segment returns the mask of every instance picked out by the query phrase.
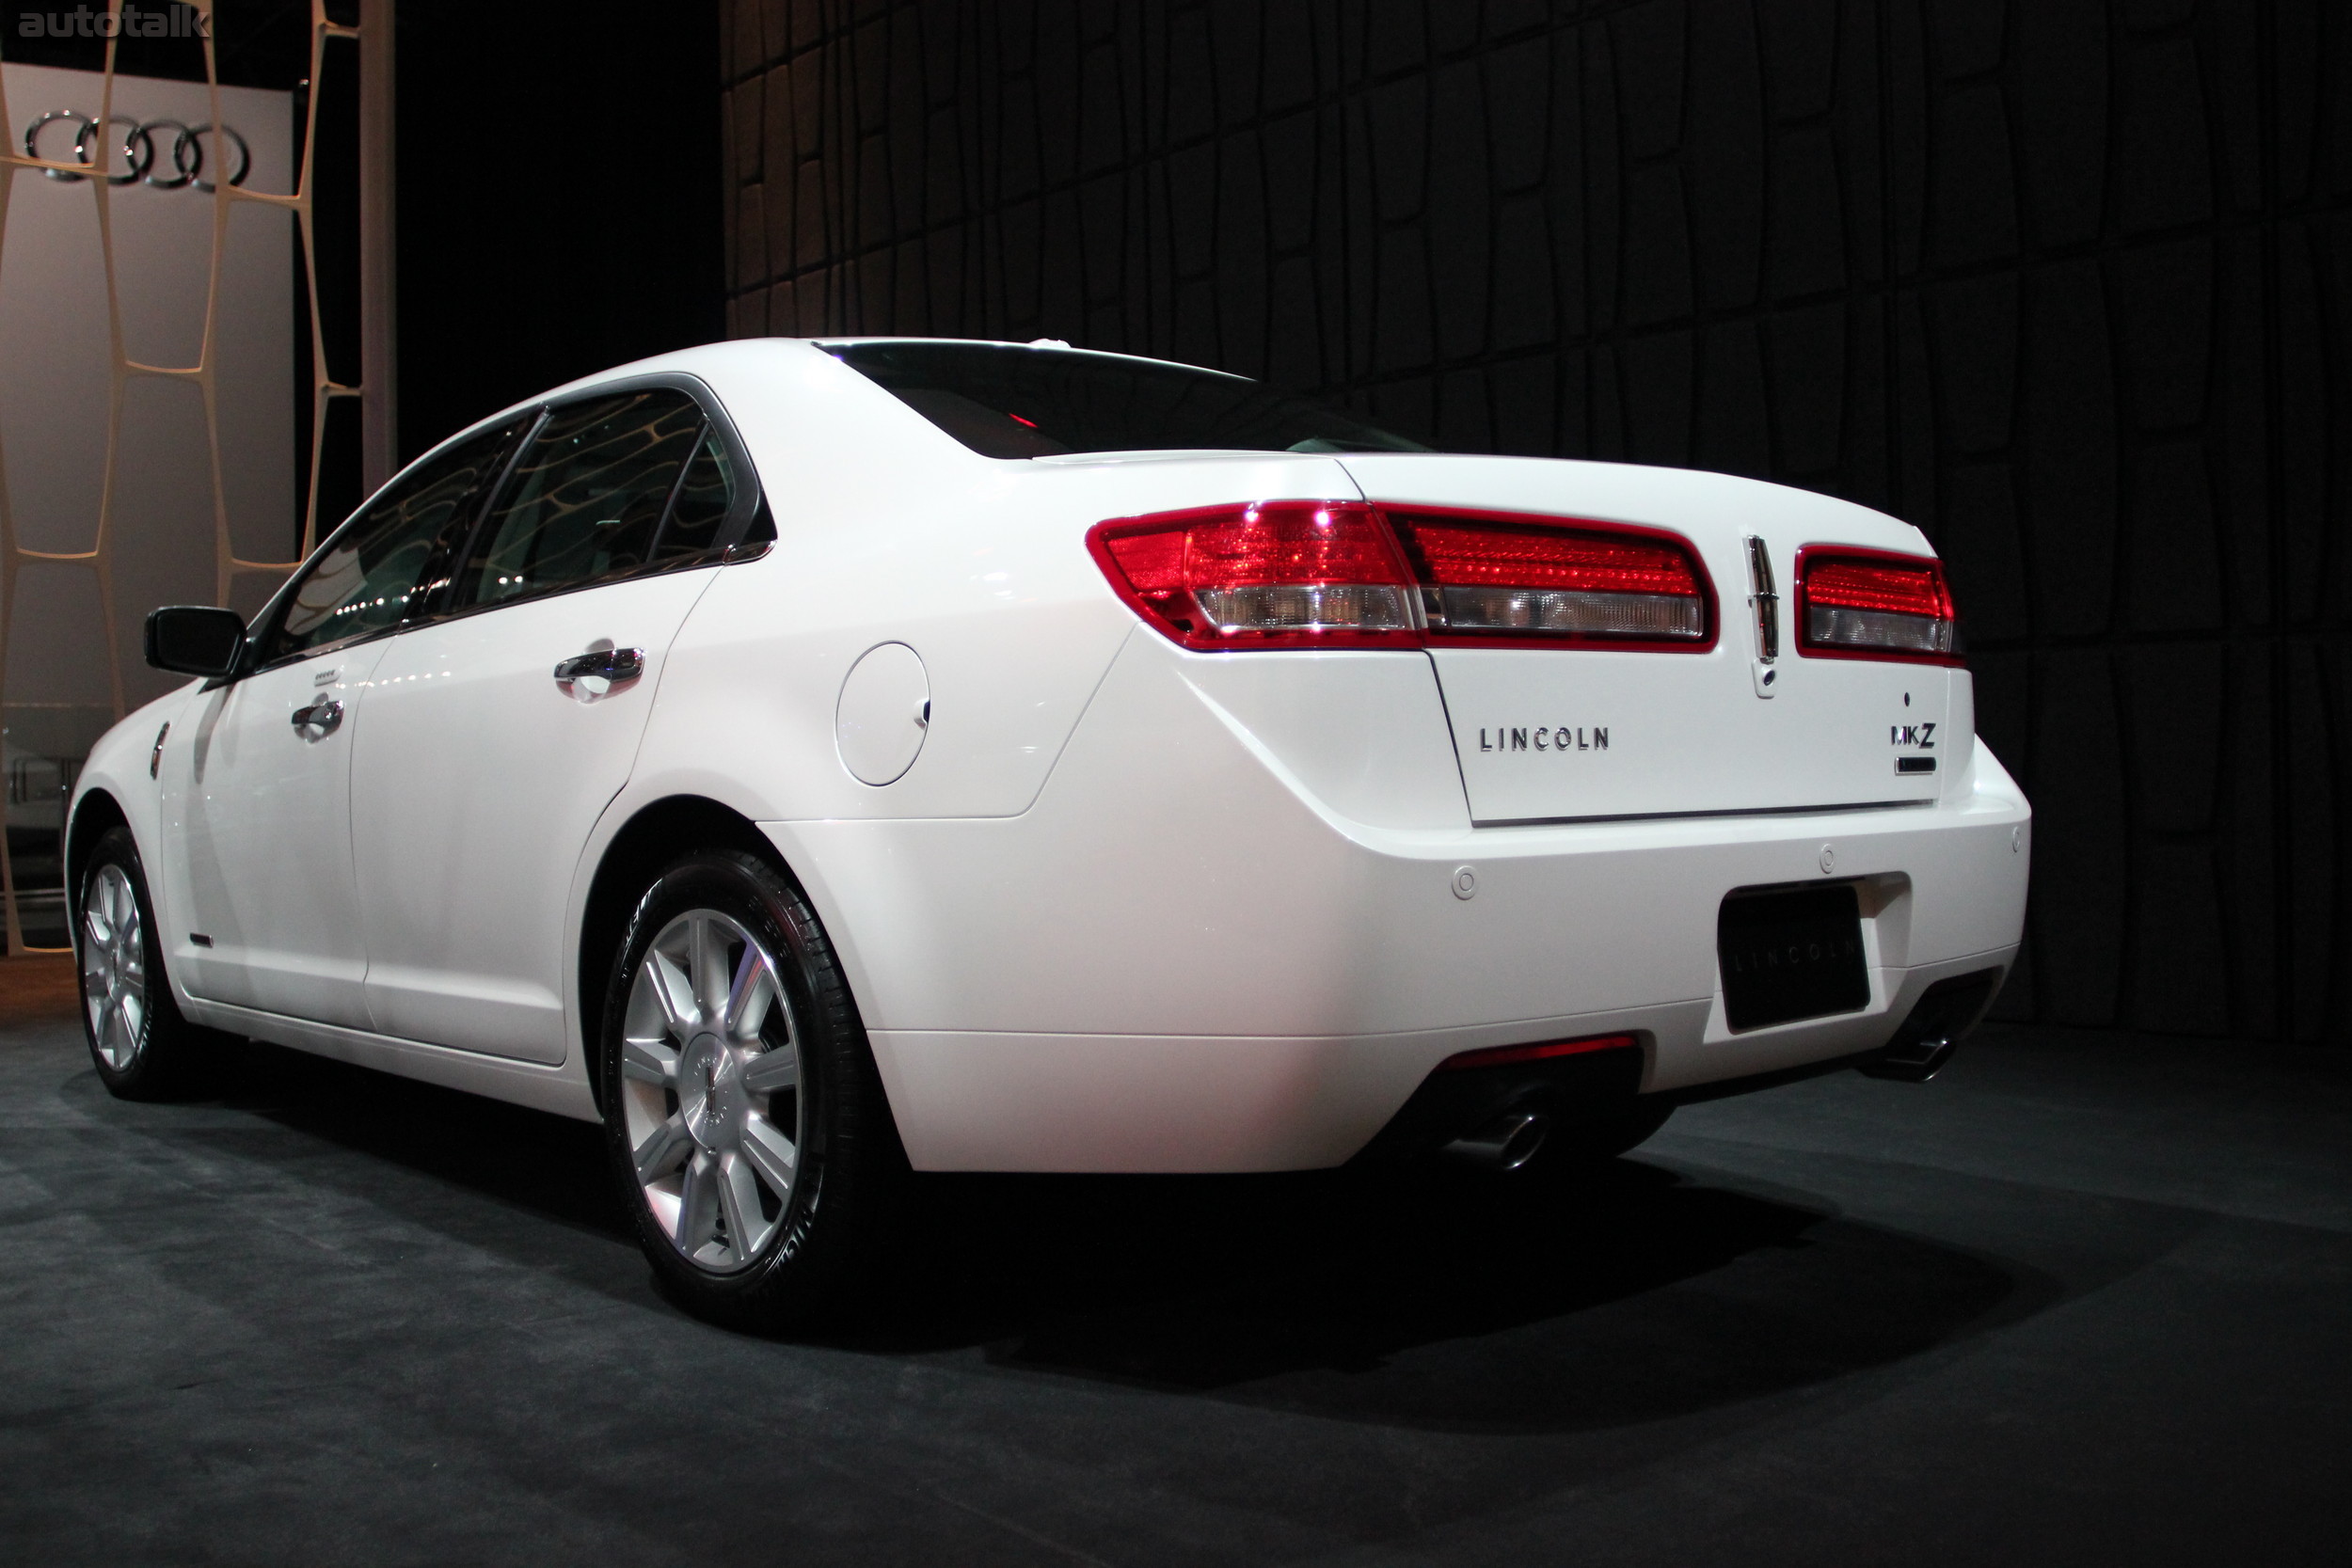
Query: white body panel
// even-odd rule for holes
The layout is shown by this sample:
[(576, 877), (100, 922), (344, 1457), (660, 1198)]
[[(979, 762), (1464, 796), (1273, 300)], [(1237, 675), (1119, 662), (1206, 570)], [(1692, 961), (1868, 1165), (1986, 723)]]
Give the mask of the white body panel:
[[(923, 1168), (1256, 1170), (1336, 1164), (1359, 1148), (1441, 1058), (1470, 1048), (1633, 1030), (1648, 1037), (1647, 1088), (1665, 1089), (1788, 1068), (1875, 1047), (1934, 979), (2010, 963), (2024, 911), (2026, 810), (2013, 782), (1980, 750), (1963, 793), (1947, 801), (1872, 811), (1472, 830), (1454, 797), (1452, 826), (1376, 827), (1340, 814), (1205, 693), (1230, 657), (1186, 655), (1140, 631), (1124, 651), (1034, 810), (1009, 821), (808, 821), (763, 823), (841, 942), (911, 1157)], [(1836, 879), (1864, 881), (1872, 999), (1867, 1011), (1733, 1035), (1723, 1022), (1713, 947), (1717, 905), (1732, 888), (1823, 879), (1822, 847), (1834, 846)], [(1431, 680), (1422, 655), (1373, 655), (1407, 679)], [(1452, 882), (1464, 864), (1475, 871), (1475, 896), (1457, 898)]]
[[(1969, 741), (1973, 700), (1964, 670), (1784, 657), (1788, 694), (1756, 695), (1740, 538), (1766, 535), (1784, 577), (1798, 546), (1831, 542), (1925, 553), (1913, 530), (1843, 503), (1744, 481), (1581, 463), (1237, 453), (997, 462), (968, 451), (873, 384), (809, 344), (723, 344), (624, 369), (690, 371), (714, 389), (746, 442), (775, 515), (776, 543), (757, 559), (489, 610), (386, 639), (376, 684), (355, 707), (358, 895), (367, 930), (366, 1014), (326, 1026), (189, 993), (190, 954), (172, 951), (173, 980), (199, 1021), (576, 1116), (595, 1117), (577, 969), (592, 883), (614, 838), (647, 807), (691, 796), (755, 823), (814, 904), (842, 958), (909, 1154), (926, 1169), (1260, 1170), (1335, 1164), (1363, 1147), (1440, 1059), (1461, 1050), (1628, 1030), (1643, 1041), (1646, 1090), (1669, 1091), (1874, 1050), (1936, 979), (2010, 966), (2023, 920), (2030, 811), (1997, 761)], [(1183, 652), (1120, 603), (1082, 543), (1094, 521), (1224, 501), (1370, 497), (1629, 520), (1683, 532), (1715, 578), (1722, 629), (1713, 653)], [(1716, 911), (1731, 889), (1833, 879), (1858, 887), (1871, 988), (1865, 1010), (1734, 1034), (1725, 1024), (1714, 954)], [(146, 779), (147, 745), (187, 691), (129, 720), (93, 754), (81, 787), (116, 800), (145, 846), (166, 930), (183, 930), (195, 877), (166, 792)], [(845, 714), (881, 725), (920, 688), (930, 710), (910, 766), (885, 784), (862, 782), (844, 762)], [(558, 697), (548, 666), (597, 637), (648, 649), (647, 676), (595, 705)], [(1584, 752), (1480, 757), (1460, 748), (1488, 704), (1588, 735)], [(1905, 694), (1939, 725), (1938, 772), (1896, 785), (1883, 708)], [(891, 642), (909, 649), (882, 697), (843, 684), (863, 657)], [(306, 852), (258, 877), (310, 870)]]
[[(372, 1028), (388, 1035), (549, 1064), (565, 1059), (564, 945), (558, 919), (588, 834), (629, 774), (675, 628), (716, 574), (710, 569), (641, 578), (480, 611), (397, 635), (377, 669), (353, 767), (353, 844), (368, 960), (366, 989)], [(556, 684), (553, 665), (596, 642), (645, 651), (645, 674), (600, 693)]]
[[(189, 698), (165, 749), (158, 783), (171, 830), (146, 856), (176, 888), (175, 913), (161, 926), (173, 976), (194, 995), (323, 1022), (365, 1028), (370, 1022), (363, 990), (367, 956), (350, 855), (352, 740), (358, 707), (385, 645), (379, 641), (309, 657)], [(342, 724), (322, 737), (307, 738), (291, 725), (291, 715), (324, 696), (344, 705)]]

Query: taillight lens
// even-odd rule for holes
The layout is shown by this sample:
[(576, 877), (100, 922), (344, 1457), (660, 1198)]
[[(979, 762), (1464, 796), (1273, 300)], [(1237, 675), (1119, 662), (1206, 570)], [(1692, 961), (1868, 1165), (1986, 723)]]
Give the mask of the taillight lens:
[(1601, 643), (1702, 650), (1714, 643), (1712, 593), (1691, 547), (1672, 535), (1630, 527), (1482, 515), (1383, 510), (1361, 502), (1276, 501), (1115, 520), (1096, 525), (1089, 545), (1114, 587), (1159, 629), (1188, 648), (1406, 647), (1450, 642), (1544, 646)]
[(1874, 552), (1807, 549), (1800, 553), (1799, 577), (1804, 651), (1816, 655), (1948, 662), (1957, 656), (1956, 613), (1940, 565), (1935, 560)]
[(1487, 639), (1595, 640), (1705, 643), (1711, 641), (1708, 596), (1696, 562), (1680, 540), (1648, 531), (1395, 512), (1389, 515), (1420, 578), (1427, 625), (1434, 640)]
[(1362, 503), (1278, 501), (1130, 519), (1097, 525), (1089, 545), (1115, 586), (1152, 621), (1188, 648), (1284, 646), (1418, 646), (1410, 603), (1411, 581), (1377, 513)]

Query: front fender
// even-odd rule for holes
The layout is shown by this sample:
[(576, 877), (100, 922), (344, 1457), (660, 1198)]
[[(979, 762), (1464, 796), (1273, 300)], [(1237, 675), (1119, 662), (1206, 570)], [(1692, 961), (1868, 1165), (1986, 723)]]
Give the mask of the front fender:
[[(119, 819), (128, 826), (139, 848), (157, 920), (165, 931), (177, 928), (182, 920), (183, 892), (173, 884), (162, 848), (169, 826), (160, 763), (171, 738), (165, 727), (173, 726), (200, 683), (192, 682), (132, 712), (103, 735), (87, 757), (67, 809), (65, 876), (69, 901), (78, 890), (90, 849), (108, 826)], [(175, 977), (172, 981), (175, 995), (184, 1000), (187, 995)], [(78, 922), (68, 923), (78, 933)]]

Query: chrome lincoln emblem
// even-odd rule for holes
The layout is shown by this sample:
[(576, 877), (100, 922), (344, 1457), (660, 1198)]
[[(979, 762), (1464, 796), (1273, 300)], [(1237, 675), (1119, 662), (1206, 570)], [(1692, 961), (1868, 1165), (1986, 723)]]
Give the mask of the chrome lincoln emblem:
[[(234, 129), (204, 123), (193, 126), (170, 119), (139, 120), (124, 115), (111, 116), (104, 123), (122, 132), (99, 156), (101, 122), (93, 117), (63, 110), (45, 113), (27, 124), (22, 140), (26, 156), (56, 164), (72, 163), (95, 172), (103, 166), (112, 170), (119, 155), (121, 171), (103, 174), (108, 184), (124, 185), (142, 182), (160, 190), (191, 186), (209, 193), (216, 186), (203, 177), (207, 157), (206, 142), (228, 147), (229, 184), (242, 185), (250, 169), (250, 148)], [(54, 122), (74, 127), (70, 158), (39, 149), (43, 135)], [(43, 171), (50, 180), (80, 183), (87, 175), (52, 166)]]

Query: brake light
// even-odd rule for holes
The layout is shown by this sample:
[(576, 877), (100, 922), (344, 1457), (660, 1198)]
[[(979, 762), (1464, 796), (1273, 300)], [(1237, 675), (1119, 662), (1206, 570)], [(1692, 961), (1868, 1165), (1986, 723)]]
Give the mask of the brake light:
[(1648, 531), (1442, 515), (1392, 513), (1390, 517), (1419, 576), (1425, 616), (1433, 640), (1597, 640), (1705, 644), (1711, 641), (1708, 594), (1694, 559), (1681, 540)]
[(1155, 627), (1187, 648), (1408, 647), (1445, 643), (1529, 646), (1636, 645), (1702, 651), (1714, 643), (1713, 593), (1693, 551), (1674, 535), (1620, 525), (1420, 510), (1389, 514), (1363, 502), (1273, 501), (1112, 520), (1091, 530), (1088, 546), (1115, 589)]
[(1936, 560), (1862, 550), (1808, 548), (1799, 553), (1798, 573), (1803, 651), (1815, 656), (1957, 662), (1956, 611), (1939, 563)]
[(1277, 501), (1243, 507), (1222, 507), (1101, 524), (1089, 535), (1089, 545), (1111, 581), (1150, 620), (1184, 646), (1198, 649), (1287, 646), (1417, 646), (1409, 596), (1411, 582), (1377, 514), (1362, 503)]

